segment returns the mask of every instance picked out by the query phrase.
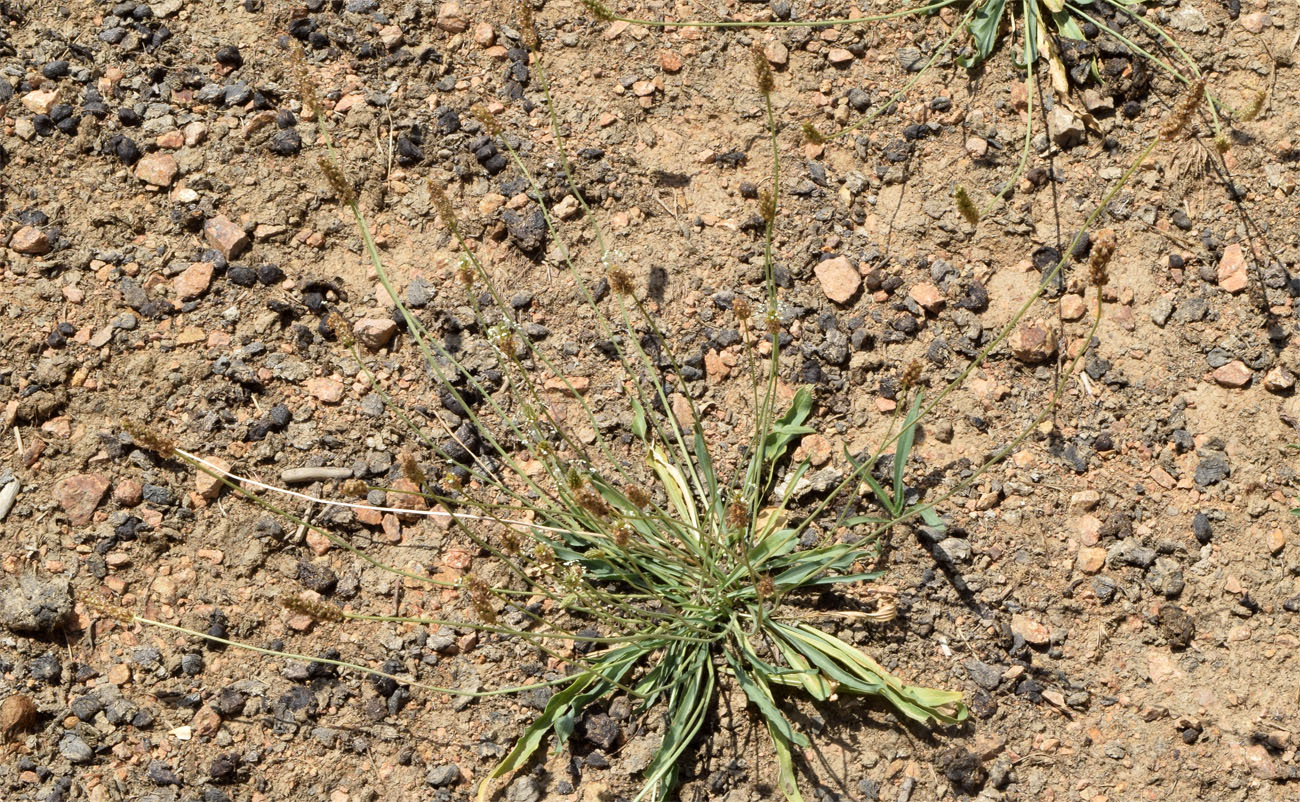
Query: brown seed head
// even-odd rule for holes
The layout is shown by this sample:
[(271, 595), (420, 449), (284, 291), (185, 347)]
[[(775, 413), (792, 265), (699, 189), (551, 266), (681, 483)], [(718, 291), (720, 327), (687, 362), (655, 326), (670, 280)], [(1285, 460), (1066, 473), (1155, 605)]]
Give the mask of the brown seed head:
[(583, 477), (576, 469), (570, 468), (566, 473), (565, 477), (568, 488), (572, 491), (577, 491), (583, 487), (584, 483)]
[(443, 474), (441, 485), (451, 492), (459, 491), (463, 485), (463, 481), (460, 476), (453, 472), (449, 471)]
[(335, 334), (344, 346), (350, 348), (355, 344), (351, 328), (344, 317), (335, 310), (330, 310), (326, 316), (326, 324)]
[(575, 499), (579, 506), (588, 512), (600, 518), (606, 518), (613, 514), (613, 510), (599, 493), (590, 487), (583, 487), (574, 493)]
[(346, 617), (343, 611), (337, 607), (322, 601), (310, 599), (298, 596), (281, 597), (281, 604), (290, 611), (308, 616), (318, 621), (332, 622), (339, 623), (345, 621)]
[(765, 325), (767, 333), (773, 336), (774, 340), (780, 334), (781, 328), (781, 324), (779, 315), (775, 309), (769, 309), (765, 318)]
[(751, 320), (753, 313), (752, 307), (746, 299), (739, 297), (733, 300), (732, 310), (735, 317), (738, 328), (745, 342), (749, 343), (752, 335), (751, 326)]
[(1205, 78), (1199, 78), (1190, 84), (1186, 92), (1179, 100), (1159, 131), (1161, 138), (1167, 141), (1175, 138), (1182, 132), (1195, 112), (1204, 96), (1205, 84)]
[(134, 420), (128, 419), (123, 421), (123, 428), (130, 434), (137, 445), (156, 454), (157, 456), (166, 458), (172, 455), (176, 447), (175, 441), (164, 437), (152, 429)]
[(1231, 141), (1226, 134), (1221, 134), (1216, 136), (1213, 143), (1216, 151), (1221, 155), (1227, 153), (1231, 147)]
[(515, 358), (517, 354), (516, 342), (514, 329), (507, 323), (501, 322), (490, 327), (487, 333), (490, 342), (501, 352), (509, 358)]
[(486, 600), (491, 598), (490, 588), (485, 581), (474, 574), (467, 574), (464, 578), (464, 584), (468, 594), (472, 598), (477, 598)]
[(630, 502), (635, 506), (639, 508), (644, 508), (650, 504), (651, 498), (648, 492), (640, 486), (628, 486), (625, 490), (625, 495)]
[(611, 289), (618, 294), (626, 296), (631, 295), (634, 291), (634, 284), (631, 278), (623, 268), (619, 267), (611, 267), (608, 272), (608, 279)]
[(413, 455), (409, 452), (402, 452), (399, 456), (399, 462), (403, 475), (418, 487), (423, 487), (427, 479), (426, 475)]
[(476, 274), (472, 265), (468, 259), (462, 259), (457, 267), (456, 274), (458, 282), (464, 287), (468, 289), (474, 285), (476, 278)]
[(501, 136), (502, 132), (502, 128), (496, 118), (486, 107), (481, 104), (477, 104), (471, 108), (471, 112), (475, 118), (481, 122), (490, 135), (497, 137)]
[(1116, 240), (1114, 231), (1110, 229), (1104, 229), (1097, 232), (1092, 245), (1089, 258), (1089, 281), (1093, 286), (1100, 287), (1104, 286), (1109, 282), (1108, 265), (1116, 249)]
[(766, 224), (772, 224), (775, 220), (777, 209), (777, 205), (775, 197), (771, 192), (765, 190), (760, 193), (759, 202), (759, 214)]
[(1263, 110), (1267, 97), (1267, 93), (1263, 90), (1256, 90), (1249, 105), (1239, 114), (1239, 119), (1243, 121), (1249, 121), (1255, 119)]
[(362, 498), (367, 496), (368, 492), (368, 486), (364, 480), (353, 478), (344, 482), (341, 487), (341, 491), (346, 495), (351, 497)]
[(328, 157), (323, 156), (318, 158), (318, 163), (327, 180), (340, 202), (346, 205), (353, 205), (356, 201), (355, 192), (340, 166)]
[(554, 551), (543, 542), (536, 542), (533, 547), (532, 552), (532, 557), (539, 565), (554, 567), (557, 561)]
[(484, 624), (491, 626), (496, 624), (498, 619), (496, 610), (487, 601), (471, 600), (476, 613)]
[(958, 185), (954, 193), (954, 198), (958, 211), (967, 222), (972, 225), (978, 224), (980, 217), (978, 209), (963, 186)]
[(126, 624), (132, 623), (135, 617), (133, 612), (128, 608), (96, 599), (82, 597), (81, 602), (85, 607), (98, 613), (103, 616), (114, 619)]
[(905, 391), (911, 387), (915, 386), (921, 377), (922, 371), (922, 365), (920, 361), (913, 360), (904, 370), (902, 376), (902, 386)]
[(518, 554), (520, 549), (520, 540), (518, 535), (512, 527), (507, 526), (501, 535), (502, 551), (507, 554), (512, 555)]
[(806, 141), (811, 144), (824, 144), (826, 141), (825, 136), (810, 122), (804, 122), (802, 125), (802, 132)]
[(757, 86), (762, 94), (769, 95), (774, 89), (774, 76), (769, 62), (760, 43), (756, 41), (752, 44), (751, 53), (753, 69)]
[(726, 516), (726, 523), (729, 528), (735, 530), (742, 529), (748, 525), (749, 521), (749, 512), (747, 507), (741, 500), (735, 500), (728, 506)]
[(290, 65), (300, 98), (304, 117), (311, 119), (317, 118), (321, 111), (316, 85), (308, 73), (305, 52), (300, 43), (295, 42), (291, 47)]
[(430, 178), (427, 182), (431, 202), (438, 216), (447, 227), (454, 232), (457, 230), (457, 223), (453, 206), (448, 197), (442, 184)]
[(470, 601), (476, 613), (483, 622), (491, 625), (497, 623), (497, 614), (492, 602), (493, 595), (489, 586), (477, 576), (471, 574), (464, 577), (464, 586)]
[(732, 303), (732, 311), (739, 325), (743, 327), (748, 325), (752, 312), (752, 308), (748, 300), (742, 297), (736, 297)]
[(521, 38), (528, 51), (533, 52), (540, 50), (540, 40), (536, 31), (533, 6), (530, 0), (517, 0), (517, 14)]
[(773, 596), (776, 590), (774, 581), (771, 576), (765, 574), (759, 578), (757, 587), (759, 595), (765, 598)]
[(620, 521), (612, 528), (611, 537), (614, 543), (618, 548), (623, 549), (627, 547), (633, 530), (630, 524), (626, 521)]

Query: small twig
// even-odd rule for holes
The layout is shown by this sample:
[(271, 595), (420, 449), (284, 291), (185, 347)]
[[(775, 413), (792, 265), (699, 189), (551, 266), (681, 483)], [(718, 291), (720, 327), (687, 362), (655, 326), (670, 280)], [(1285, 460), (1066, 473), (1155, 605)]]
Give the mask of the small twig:
[(1095, 392), (1090, 379), (1084, 370), (1079, 373), (1079, 379), (1086, 392), (1091, 396), (1096, 397), (1096, 392)]
[(669, 209), (657, 193), (654, 198), (661, 208), (672, 217), (677, 224), (684, 238), (689, 240), (689, 233), (687, 229), (681, 221), (678, 214), (675, 210)]
[(1199, 246), (1186, 239), (1173, 234), (1170, 232), (1162, 230), (1156, 226), (1151, 224), (1143, 223), (1146, 228), (1151, 231), (1190, 251), (1196, 251)]
[(303, 521), (296, 530), (293, 540), (295, 543), (300, 542), (304, 538), (308, 526), (312, 518), (313, 502), (309, 501), (307, 509), (303, 516)]
[(21, 460), (25, 452), (24, 445), (21, 438), (19, 426), (15, 424), (13, 430), (14, 437), (17, 443), (18, 455)]
[(1261, 107), (1254, 117), (1256, 119), (1267, 114), (1272, 104), (1273, 97), (1276, 87), (1276, 79), (1279, 56), (1275, 55), (1268, 46), (1267, 42), (1261, 39), (1260, 41), (1263, 48), (1269, 57), (1270, 67), (1270, 73), (1266, 82), (1268, 86), (1268, 90), (1262, 90), (1265, 96)]
[(915, 778), (911, 777), (906, 777), (903, 782), (898, 795), (897, 802), (909, 802), (912, 793), (915, 786)]
[(388, 122), (388, 138), (387, 159), (385, 181), (387, 183), (391, 181), (391, 177), (394, 154), (394, 146), (393, 129), (392, 110), (391, 104), (386, 107)]
[[(310, 524), (312, 505), (319, 504), (323, 507), (340, 507), (354, 509), (369, 509), (397, 514), (491, 522), (562, 534), (592, 535), (592, 533), (545, 525), (523, 520), (486, 515), (450, 512), (446, 510), (425, 510), (396, 507), (382, 507), (356, 502), (347, 502), (328, 499), (282, 488), (256, 479), (251, 476), (240, 476), (188, 452), (176, 448), (175, 453), (205, 473), (229, 482), (231, 487), (258, 488), (308, 502), (308, 513), (302, 517)], [(306, 524), (300, 524), (297, 531), (299, 537), (303, 536)], [(448, 427), (447, 432), (454, 440), (455, 436)]]

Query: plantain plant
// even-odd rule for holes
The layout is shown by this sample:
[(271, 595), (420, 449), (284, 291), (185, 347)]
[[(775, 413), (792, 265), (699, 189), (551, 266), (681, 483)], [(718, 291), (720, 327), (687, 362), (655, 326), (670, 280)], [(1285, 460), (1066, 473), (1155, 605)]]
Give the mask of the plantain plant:
[[(629, 268), (611, 248), (574, 177), (528, 11), (520, 21), (551, 120), (557, 162), (592, 231), (590, 252), (557, 248), (578, 296), (610, 350), (629, 420), (622, 438), (606, 432), (591, 405), (544, 347), (526, 337), (498, 281), (467, 240), (448, 187), (430, 182), (432, 205), (462, 253), (457, 274), (479, 338), (455, 351), (402, 299), (383, 260), (301, 56), (296, 60), (304, 109), (318, 124), (322, 170), (337, 199), (351, 211), (369, 261), (387, 291), (431, 380), (428, 390), (448, 396), (464, 424), (414, 416), (406, 399), (391, 397), (337, 314), (329, 321), (375, 391), (410, 434), (410, 452), (400, 461), (405, 483), (381, 488), (353, 480), (343, 486), (346, 495), (385, 489), (396, 513), (444, 517), (459, 535), (492, 558), (495, 582), (480, 571), (452, 581), (385, 564), (364, 545), (290, 511), (274, 496), (297, 497), (316, 504), (375, 509), (369, 503), (297, 493), (241, 476), (138, 423), (127, 426), (139, 445), (219, 478), (237, 494), (317, 533), (356, 558), (406, 580), (454, 592), (458, 603), (445, 619), (368, 615), (304, 596), (286, 599), (287, 607), (337, 627), (380, 621), (452, 626), (525, 643), (566, 666), (566, 673), (531, 685), (478, 691), (435, 686), (355, 663), (251, 647), (87, 600), (89, 605), (124, 619), (267, 654), (331, 663), (454, 696), (500, 695), (550, 685), (558, 689), (478, 790), (486, 800), (497, 781), (529, 763), (548, 741), (552, 750), (564, 747), (587, 712), (621, 694), (658, 730), (659, 742), (635, 800), (667, 798), (679, 780), (684, 756), (707, 726), (721, 684), (732, 683), (744, 693), (771, 737), (781, 792), (797, 802), (796, 758), (811, 741), (790, 721), (788, 699), (801, 694), (820, 704), (848, 695), (880, 697), (904, 718), (928, 725), (958, 724), (969, 716), (960, 692), (909, 685), (856, 646), (828, 632), (809, 605), (817, 596), (878, 578), (881, 546), (889, 530), (917, 519), (942, 528), (936, 508), (1010, 453), (1048, 416), (1066, 381), (1055, 386), (1052, 401), (1015, 440), (938, 498), (925, 498), (908, 484), (909, 456), (922, 421), (1005, 339), (1064, 265), (1062, 260), (956, 380), (924, 399), (919, 364), (902, 368), (903, 390), (889, 433), (867, 454), (845, 454), (846, 476), (811, 505), (796, 501), (795, 488), (811, 468), (808, 459), (794, 460), (794, 444), (814, 431), (816, 401), (807, 387), (783, 394), (782, 325), (773, 251), (781, 189), (780, 131), (770, 99), (776, 81), (760, 49), (751, 55), (771, 148), (770, 190), (761, 197), (764, 281), (752, 299), (738, 293), (732, 305), (750, 391), (739, 418), (753, 422), (740, 454), (724, 453), (711, 440), (701, 411), (682, 387), (681, 362)], [(561, 234), (537, 178), (491, 114), (478, 110), (482, 123), (506, 148), (557, 241)], [(595, 438), (584, 440), (555, 410), (554, 389), (566, 394)], [(1092, 284), (1104, 285), (1113, 243), (1093, 249)], [(1157, 145), (1153, 139), (1090, 217), (1085, 230)], [(1165, 138), (1176, 136), (1196, 106), (1185, 102)], [(842, 610), (829, 615), (844, 622), (865, 614)], [(1088, 342), (1102, 316), (1100, 291), (1097, 306)], [(888, 605), (867, 617), (890, 618)]]

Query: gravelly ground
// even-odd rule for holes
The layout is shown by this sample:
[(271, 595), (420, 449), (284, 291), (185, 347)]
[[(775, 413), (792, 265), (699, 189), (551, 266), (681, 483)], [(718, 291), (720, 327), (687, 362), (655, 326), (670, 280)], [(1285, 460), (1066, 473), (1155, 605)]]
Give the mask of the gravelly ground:
[[(279, 608), (279, 597), (308, 590), (368, 613), (455, 610), (459, 600), (400, 583), (133, 445), (121, 422), (143, 419), (197, 453), (277, 484), (286, 469), (324, 466), (384, 484), (409, 439), (324, 322), (331, 309), (353, 323), (382, 386), (412, 404), (433, 404), (433, 389), (314, 161), (321, 146), (289, 72), (289, 41), (301, 41), (399, 290), (439, 333), (456, 332), (465, 318), (454, 244), (432, 214), (425, 177), (447, 182), (476, 250), (505, 287), (525, 329), (584, 390), (610, 432), (627, 422), (615, 377), (518, 175), (468, 109), (486, 103), (539, 174), (551, 201), (568, 209), (536, 71), (546, 69), (581, 187), (641, 288), (651, 295), (718, 444), (743, 439), (741, 353), (727, 308), (734, 294), (762, 297), (754, 189), (767, 181), (760, 97), (751, 87), (749, 42), (757, 37), (774, 63), (785, 177), (777, 246), (789, 349), (784, 382), (816, 386), (818, 434), (802, 445), (826, 469), (884, 433), (902, 367), (919, 358), (930, 387), (942, 387), (1011, 316), (1163, 117), (1178, 90), (1164, 75), (1122, 58), (1105, 85), (1043, 115), (1052, 127), (1012, 198), (973, 229), (950, 199), (959, 182), (982, 204), (1016, 167), (1026, 92), (1005, 52), (974, 77), (943, 59), (890, 114), (825, 148), (801, 143), (797, 124), (810, 118), (826, 131), (879, 107), (948, 33), (949, 15), (835, 31), (671, 32), (590, 21), (577, 3), (551, 2), (537, 12), (544, 54), (530, 66), (510, 8), (420, 2), (58, 3), (0, 1), (0, 244), (0, 399), (5, 411), (0, 470), (0, 692), (35, 704), (30, 723), (16, 701), (0, 711), (3, 797), (18, 800), (465, 799), (545, 698), (454, 699), (120, 624), (71, 598), (110, 600), (153, 618), (309, 654), (337, 653), (434, 684), (488, 688), (558, 671), (521, 644), (447, 629), (314, 627)], [(871, 703), (799, 708), (799, 725), (817, 735), (800, 780), (807, 799), (1149, 799), (1282, 800), (1296, 798), (1298, 556), (1294, 474), (1297, 268), (1295, 7), (1272, 1), (1231, 9), (1183, 0), (1151, 12), (1175, 30), (1228, 109), (1246, 109), (1266, 90), (1260, 116), (1237, 124), (1226, 159), (1212, 158), (1207, 117), (1192, 137), (1160, 148), (1103, 220), (1119, 242), (1097, 340), (1054, 415), (1005, 462), (946, 504), (957, 537), (896, 532), (888, 560), (901, 615), (890, 626), (843, 630), (906, 679), (968, 692), (974, 721), (953, 731), (915, 731)], [(1055, 358), (1000, 347), (927, 426), (912, 467), (944, 488), (1016, 435), (1045, 407), (1059, 373)], [(615, 709), (585, 725), (582, 739), (503, 792), (513, 801), (631, 796), (655, 727)], [(724, 687), (715, 724), (686, 767), (681, 799), (775, 799), (769, 749), (736, 690)], [(298, 507), (386, 561), (445, 577), (492, 569), (485, 558), (436, 523)], [(1061, 356), (1078, 348), (1094, 312), (1081, 261), (1072, 261), (1059, 287), (1030, 314)], [(749, 16), (849, 13), (781, 1), (732, 9)], [(576, 215), (561, 223), (580, 263), (595, 270), (586, 224)], [(337, 478), (302, 485), (332, 495)]]

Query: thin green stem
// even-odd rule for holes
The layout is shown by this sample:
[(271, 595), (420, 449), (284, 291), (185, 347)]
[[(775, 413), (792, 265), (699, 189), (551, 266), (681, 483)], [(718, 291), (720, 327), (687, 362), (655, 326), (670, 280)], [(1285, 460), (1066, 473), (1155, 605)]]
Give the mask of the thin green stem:
[(230, 647), (263, 655), (335, 666), (396, 681), (402, 684), (436, 693), (475, 698), (485, 698), (529, 691), (539, 687), (545, 687), (572, 682), (573, 677), (566, 676), (522, 686), (513, 686), (481, 691), (443, 687), (426, 684), (354, 663), (338, 660), (258, 647), (208, 634), (184, 627), (135, 615), (131, 620), (145, 625), (175, 632)]

